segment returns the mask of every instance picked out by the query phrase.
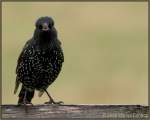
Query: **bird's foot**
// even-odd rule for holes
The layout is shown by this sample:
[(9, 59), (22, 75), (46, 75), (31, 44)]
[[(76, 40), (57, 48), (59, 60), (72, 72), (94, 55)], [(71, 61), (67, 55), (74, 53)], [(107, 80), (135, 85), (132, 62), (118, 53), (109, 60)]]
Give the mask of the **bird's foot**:
[(32, 106), (34, 105), (30, 102), (27, 101), (23, 102), (18, 102), (18, 106)]
[(65, 103), (62, 101), (54, 102), (56, 101), (50, 101), (43, 103), (46, 104), (56, 104), (61, 105)]

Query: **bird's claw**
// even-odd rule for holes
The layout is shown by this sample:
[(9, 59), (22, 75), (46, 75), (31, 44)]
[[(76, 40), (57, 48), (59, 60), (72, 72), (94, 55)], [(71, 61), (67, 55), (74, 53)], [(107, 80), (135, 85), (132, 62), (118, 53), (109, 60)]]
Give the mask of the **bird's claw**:
[(30, 102), (22, 102), (18, 103), (18, 106), (32, 106), (34, 105)]
[(57, 104), (61, 105), (65, 103), (62, 101), (57, 101), (59, 102), (55, 102), (52, 104)]
[(60, 105), (65, 103), (62, 101), (54, 102), (56, 101), (50, 101), (43, 103), (46, 104), (57, 104)]
[(31, 103), (27, 103), (23, 105), (27, 106), (33, 106), (33, 104)]

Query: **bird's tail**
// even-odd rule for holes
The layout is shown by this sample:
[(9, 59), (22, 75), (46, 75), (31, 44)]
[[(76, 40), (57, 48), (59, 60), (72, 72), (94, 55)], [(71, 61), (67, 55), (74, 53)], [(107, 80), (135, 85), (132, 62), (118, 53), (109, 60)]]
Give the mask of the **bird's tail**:
[(20, 83), (18, 80), (16, 80), (14, 92), (15, 95), (17, 91)]

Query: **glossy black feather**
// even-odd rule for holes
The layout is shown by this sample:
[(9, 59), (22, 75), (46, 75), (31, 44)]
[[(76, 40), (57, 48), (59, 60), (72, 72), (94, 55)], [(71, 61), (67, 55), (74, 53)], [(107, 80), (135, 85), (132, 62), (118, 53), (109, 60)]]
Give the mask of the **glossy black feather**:
[[(54, 26), (54, 22), (52, 18), (48, 17), (43, 17), (39, 19), (38, 19), (36, 23), (36, 28), (33, 36), (25, 45), (18, 59), (18, 61), (16, 71), (17, 76), (16, 79), (16, 83), (20, 82), (26, 90), (31, 91), (38, 90), (42, 91), (43, 89), (47, 89), (51, 83), (53, 83), (55, 79), (56, 79), (60, 72), (62, 67), (62, 63), (64, 62), (64, 58), (63, 53), (61, 46), (61, 42), (58, 40), (57, 36), (57, 32)], [(49, 30), (45, 32), (40, 29), (40, 25), (44, 24), (42, 23), (47, 23), (49, 27)]]

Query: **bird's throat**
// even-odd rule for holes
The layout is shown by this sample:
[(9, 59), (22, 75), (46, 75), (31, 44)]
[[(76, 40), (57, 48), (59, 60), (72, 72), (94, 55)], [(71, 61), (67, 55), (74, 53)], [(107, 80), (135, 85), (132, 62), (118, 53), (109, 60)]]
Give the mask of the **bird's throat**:
[(36, 45), (37, 43), (38, 48), (42, 50), (51, 49), (59, 46), (58, 39), (57, 41), (57, 36), (51, 32), (43, 32), (39, 33), (38, 31), (35, 31), (34, 38)]
[(43, 50), (45, 50), (49, 49), (50, 50), (54, 48), (58, 47), (59, 44), (57, 39), (55, 38), (49, 38), (51, 37), (46, 38), (48, 37), (44, 37), (40, 39), (39, 40), (38, 44), (40, 49)]

